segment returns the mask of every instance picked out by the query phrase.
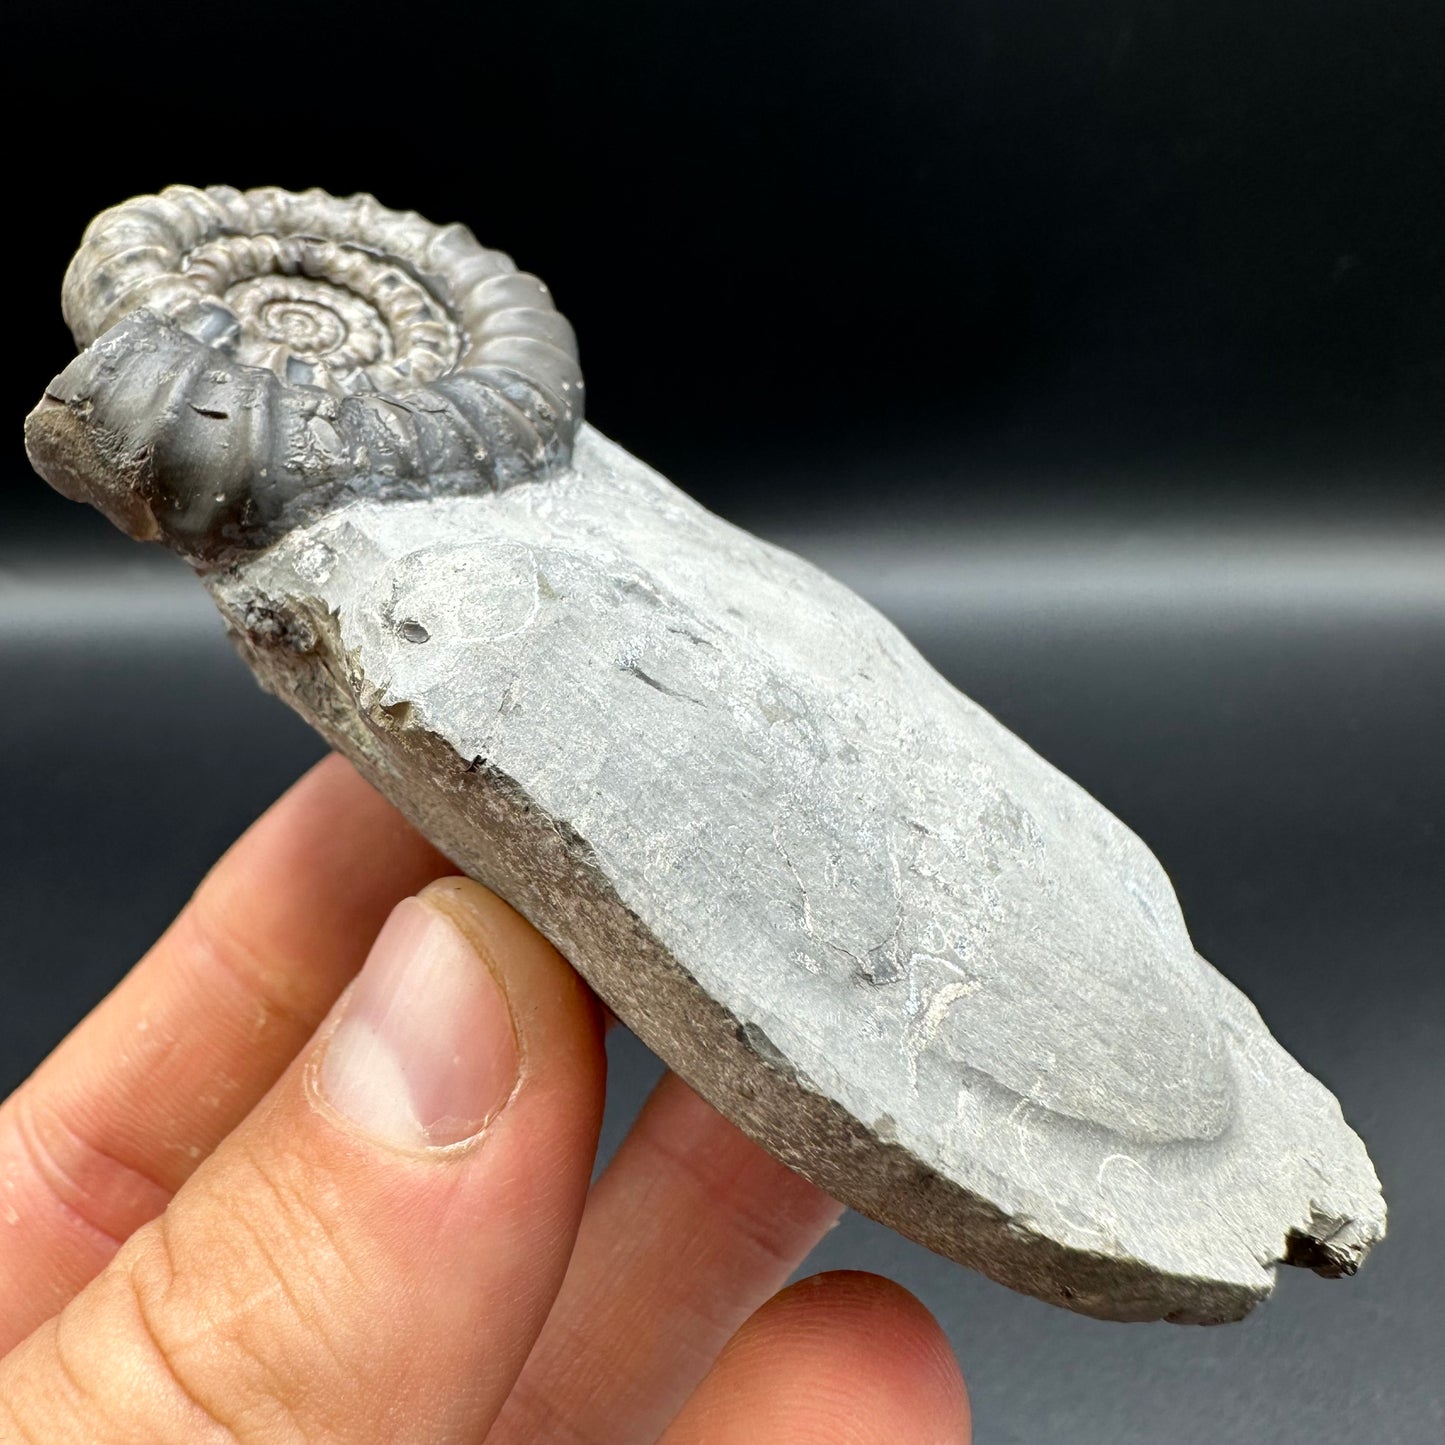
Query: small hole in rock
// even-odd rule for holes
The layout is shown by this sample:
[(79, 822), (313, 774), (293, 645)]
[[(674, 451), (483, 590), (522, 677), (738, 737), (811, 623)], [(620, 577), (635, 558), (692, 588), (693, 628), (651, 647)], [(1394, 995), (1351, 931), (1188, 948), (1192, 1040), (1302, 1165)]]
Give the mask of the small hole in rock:
[(430, 634), (427, 629), (419, 622), (415, 620), (406, 620), (400, 624), (399, 631), (400, 635), (405, 641), (418, 644), (428, 642)]

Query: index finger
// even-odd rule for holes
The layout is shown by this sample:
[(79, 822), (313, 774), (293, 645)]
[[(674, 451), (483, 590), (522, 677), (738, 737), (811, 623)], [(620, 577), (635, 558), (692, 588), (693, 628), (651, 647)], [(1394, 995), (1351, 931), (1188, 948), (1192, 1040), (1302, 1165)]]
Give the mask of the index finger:
[(0, 1108), (0, 1345), (2, 1355), (79, 1291), (137, 1228), (161, 1212), (170, 1198), (283, 1072), (365, 958), (369, 945), (393, 906), (451, 868), (344, 760), (331, 756), (307, 773), (222, 858), (160, 941)]

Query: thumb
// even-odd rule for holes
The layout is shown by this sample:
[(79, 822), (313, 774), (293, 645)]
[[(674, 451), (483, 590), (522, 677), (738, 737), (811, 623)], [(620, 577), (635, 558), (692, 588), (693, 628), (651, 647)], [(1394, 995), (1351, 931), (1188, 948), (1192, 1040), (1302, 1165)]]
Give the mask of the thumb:
[(136, 1233), (83, 1293), (0, 1362), (0, 1437), (8, 1414), (22, 1438), (48, 1442), (328, 1439), (431, 1442), (480, 1437), (510, 1390), (561, 1283), (586, 1192), (600, 1119), (604, 1062), (596, 1004), (556, 952), (506, 905), (469, 880), (446, 880), (396, 907), (358, 977), (309, 1046), (252, 1114), (182, 1188), (163, 1215)]

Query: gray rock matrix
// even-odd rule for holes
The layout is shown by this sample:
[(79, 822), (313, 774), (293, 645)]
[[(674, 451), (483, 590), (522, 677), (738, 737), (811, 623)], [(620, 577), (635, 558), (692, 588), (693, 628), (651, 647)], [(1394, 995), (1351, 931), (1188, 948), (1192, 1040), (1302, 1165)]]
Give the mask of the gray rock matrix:
[[(1236, 1320), (1270, 1292), (1279, 1261), (1349, 1275), (1384, 1232), (1384, 1206), (1370, 1161), (1330, 1093), (1278, 1047), (1248, 1000), (1194, 952), (1168, 878), (1146, 847), (1105, 809), (934, 672), (894, 627), (835, 580), (715, 517), (583, 421), (575, 352), (542, 287), (463, 234), (356, 199), (175, 188), (106, 213), (93, 226), (67, 280), (67, 315), (87, 351), (52, 384), (26, 429), (36, 467), (67, 494), (92, 501), (132, 534), (163, 539), (196, 563), (256, 676), (308, 719), (460, 867), (501, 894), (550, 937), (626, 1024), (750, 1137), (844, 1202), (1006, 1285), (1101, 1319)], [(443, 362), (417, 379), (364, 279), (393, 269), (435, 313)], [(162, 270), (126, 280), (127, 236), (147, 225), (172, 237)], [(185, 257), (232, 240), (247, 253), (196, 284)], [(485, 284), (507, 304), (467, 302)]]

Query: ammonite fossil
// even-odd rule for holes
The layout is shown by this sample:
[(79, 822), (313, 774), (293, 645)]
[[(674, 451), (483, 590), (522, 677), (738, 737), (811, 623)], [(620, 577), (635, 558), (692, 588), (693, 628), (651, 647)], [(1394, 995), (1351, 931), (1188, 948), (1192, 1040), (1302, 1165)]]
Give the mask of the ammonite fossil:
[(381, 207), (368, 195), (339, 201), (321, 192), (172, 187), (161, 195), (129, 202), (97, 216), (64, 280), (63, 311), (82, 352), (64, 382), (91, 410), (83, 429), (49, 417), (26, 432), (50, 448), (47, 478), (68, 496), (104, 476), (91, 500), (133, 537), (160, 537), (196, 563), (212, 565), (242, 556), (359, 491), (376, 498), (471, 492), (545, 474), (565, 465), (581, 418), (581, 378), (572, 331), (537, 278), (518, 272), (506, 256), (485, 249), (461, 226), (440, 227)]
[(64, 494), (92, 502), (134, 536), (161, 540), (194, 562), (261, 682), (299, 710), (461, 867), (502, 894), (552, 939), (620, 1017), (704, 1096), (764, 1146), (848, 1204), (1015, 1288), (1098, 1317), (1210, 1322), (1238, 1318), (1270, 1291), (1279, 1261), (1348, 1275), (1384, 1232), (1384, 1207), (1368, 1157), (1330, 1094), (1276, 1044), (1247, 1000), (1195, 953), (1166, 875), (1143, 844), (1096, 802), (936, 674), (888, 622), (814, 567), (719, 520), (586, 424), (571, 333), (543, 286), (457, 226), (438, 228), (360, 197), (175, 188), (107, 211), (90, 228), (65, 282), (65, 312), (83, 352), (51, 385), (26, 427), (35, 467)]

